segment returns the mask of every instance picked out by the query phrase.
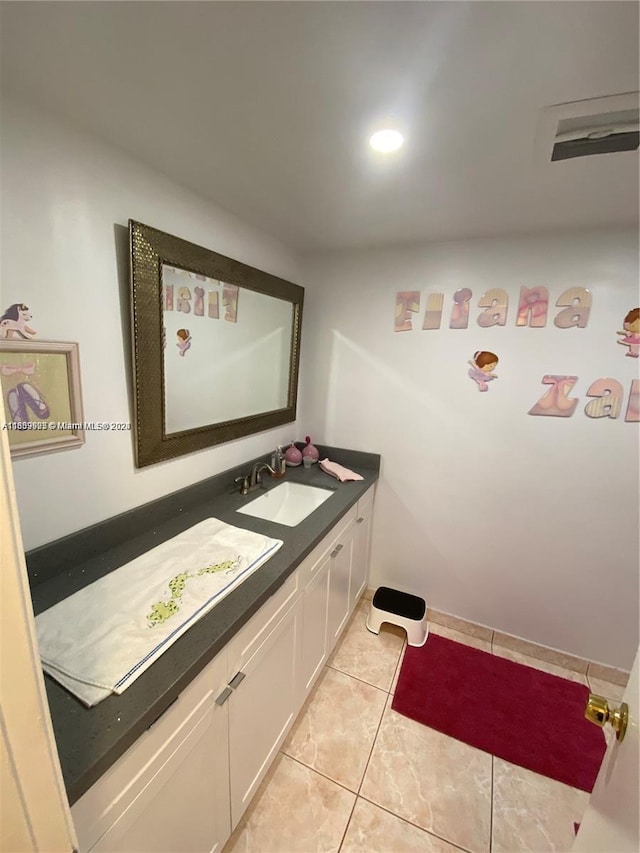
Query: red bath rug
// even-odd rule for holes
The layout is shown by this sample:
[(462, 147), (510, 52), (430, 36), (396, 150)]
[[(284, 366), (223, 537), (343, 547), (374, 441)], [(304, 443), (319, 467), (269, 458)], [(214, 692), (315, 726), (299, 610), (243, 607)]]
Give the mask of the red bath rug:
[(590, 793), (606, 750), (603, 731), (583, 718), (589, 691), (587, 687), (461, 644), (431, 633), (422, 648), (407, 646), (392, 706), (394, 710), (427, 726), (507, 761)]

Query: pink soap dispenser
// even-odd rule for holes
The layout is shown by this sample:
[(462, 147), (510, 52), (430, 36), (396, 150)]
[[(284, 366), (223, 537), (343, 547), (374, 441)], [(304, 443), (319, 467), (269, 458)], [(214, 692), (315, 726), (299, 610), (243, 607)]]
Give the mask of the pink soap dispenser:
[(292, 441), (290, 445), (285, 452), (285, 458), (287, 466), (292, 467), (296, 467), (300, 465), (302, 461), (302, 455), (300, 451), (295, 446)]
[(313, 463), (318, 462), (319, 458), (319, 452), (315, 446), (311, 442), (310, 436), (305, 436), (306, 445), (302, 451), (302, 458), (309, 457), (311, 458)]

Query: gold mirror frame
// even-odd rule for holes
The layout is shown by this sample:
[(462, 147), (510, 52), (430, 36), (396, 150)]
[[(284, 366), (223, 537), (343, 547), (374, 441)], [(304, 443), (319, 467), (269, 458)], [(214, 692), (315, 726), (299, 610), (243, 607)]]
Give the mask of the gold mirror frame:
[[(295, 421), (296, 415), (300, 342), (304, 289), (292, 283), (130, 219), (129, 227), (131, 266), (130, 283), (132, 324), (135, 462), (137, 467), (142, 467)], [(293, 310), (287, 407), (170, 434), (165, 431), (165, 394), (162, 332), (163, 326), (163, 293), (162, 268), (164, 264), (291, 302)]]

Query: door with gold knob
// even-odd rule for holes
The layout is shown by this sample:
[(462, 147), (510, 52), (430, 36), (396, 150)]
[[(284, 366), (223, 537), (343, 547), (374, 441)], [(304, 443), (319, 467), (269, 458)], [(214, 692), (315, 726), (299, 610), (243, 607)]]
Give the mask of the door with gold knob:
[(599, 725), (611, 726), (616, 735), (608, 738), (608, 746), (586, 811), (572, 849), (572, 853), (637, 853), (640, 847), (638, 804), (639, 800), (640, 745), (639, 728), (639, 654), (637, 654), (622, 702), (614, 703), (602, 701), (602, 697), (591, 696), (586, 711), (587, 718)]

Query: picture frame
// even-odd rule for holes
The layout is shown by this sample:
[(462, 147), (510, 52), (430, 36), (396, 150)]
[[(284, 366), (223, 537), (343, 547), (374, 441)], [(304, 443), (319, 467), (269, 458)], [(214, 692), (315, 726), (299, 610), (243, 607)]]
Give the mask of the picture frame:
[(11, 457), (17, 458), (64, 450), (81, 446), (85, 441), (79, 365), (79, 347), (77, 343), (27, 340), (0, 340), (0, 380), (5, 417), (2, 428), (7, 430)]

